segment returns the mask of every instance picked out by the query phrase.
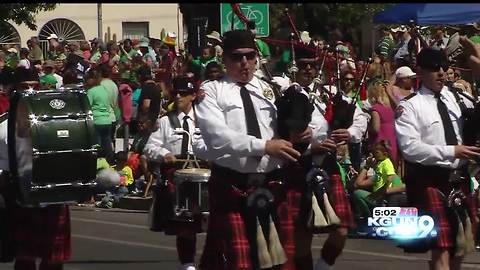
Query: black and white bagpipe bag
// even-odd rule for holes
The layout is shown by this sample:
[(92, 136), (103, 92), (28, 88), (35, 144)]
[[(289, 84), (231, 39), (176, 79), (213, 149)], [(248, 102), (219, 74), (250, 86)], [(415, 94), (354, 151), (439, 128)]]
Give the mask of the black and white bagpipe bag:
[[(307, 186), (307, 202), (311, 202), (311, 209), (307, 210), (306, 217), (307, 226), (313, 229), (317, 232), (321, 232), (328, 227), (339, 225), (341, 222), (330, 202), (329, 194), (331, 194), (331, 181), (330, 176), (336, 168), (335, 158), (333, 154), (328, 154), (313, 157), (307, 150), (309, 143), (294, 144), (294, 148), (303, 155), (298, 162), (302, 169), (308, 172), (305, 179)], [(302, 93), (303, 89), (296, 82), (283, 92), (282, 96), (277, 99), (275, 103), (277, 107), (278, 129), (281, 138), (288, 140), (290, 132), (301, 133), (307, 128), (312, 119), (313, 105), (314, 99), (310, 99), (305, 93)], [(318, 162), (319, 157), (324, 162)]]

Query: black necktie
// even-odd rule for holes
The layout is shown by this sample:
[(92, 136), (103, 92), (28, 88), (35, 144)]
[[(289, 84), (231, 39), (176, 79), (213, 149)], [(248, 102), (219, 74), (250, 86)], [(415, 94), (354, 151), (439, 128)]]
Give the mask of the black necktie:
[(246, 88), (245, 85), (239, 84), (241, 88), (240, 93), (241, 96), (245, 114), (247, 127), (247, 134), (250, 135), (254, 136), (257, 138), (261, 138), (261, 135), (258, 121), (256, 115), (251, 97), (249, 92)]
[[(182, 156), (186, 156), (188, 152), (188, 147), (189, 139), (187, 134), (183, 132), (183, 136), (181, 150), (181, 154)], [(189, 132), (189, 127), (188, 122), (189, 116), (187, 115), (186, 114), (183, 118), (183, 122), (182, 126), (184, 131)]]
[(447, 146), (448, 145), (457, 145), (458, 143), (454, 129), (452, 122), (450, 118), (446, 104), (442, 101), (440, 97), (440, 93), (436, 93), (434, 94), (437, 99), (437, 108), (441, 117), (444, 128), (445, 138)]

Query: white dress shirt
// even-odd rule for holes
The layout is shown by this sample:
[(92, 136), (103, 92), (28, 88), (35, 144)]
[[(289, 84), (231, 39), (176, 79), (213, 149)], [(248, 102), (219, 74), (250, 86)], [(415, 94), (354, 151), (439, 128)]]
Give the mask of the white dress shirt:
[[(371, 117), (367, 110), (370, 105), (368, 102), (364, 102), (364, 109), (360, 108), (358, 104), (356, 104), (353, 119), (352, 125), (348, 129), (350, 136), (349, 142), (354, 143), (360, 143), (362, 140), (367, 130), (369, 121), (370, 121)], [(347, 101), (347, 102), (351, 102), (351, 98), (343, 95), (343, 99)]]
[[(146, 144), (144, 149), (144, 153), (148, 159), (153, 161), (162, 162), (165, 155), (170, 154), (177, 155), (181, 154), (181, 150), (183, 135), (183, 133), (175, 133), (173, 128), (170, 123), (168, 116), (163, 116), (157, 120), (158, 129), (151, 134)], [(189, 118), (188, 117), (187, 121), (189, 128), (189, 132), (191, 135), (193, 141), (196, 137), (192, 135), (195, 131), (195, 116), (194, 111), (192, 108), (188, 114)], [(181, 127), (183, 124), (183, 119), (185, 115), (183, 112), (177, 114)], [(188, 149), (189, 153), (192, 153), (192, 146), (189, 139)]]
[[(422, 86), (416, 95), (401, 101), (395, 112), (396, 116), (395, 127), (399, 148), (405, 159), (411, 162), (426, 165), (433, 165), (450, 168), (457, 168), (460, 163), (464, 161), (454, 157), (454, 145), (446, 145), (444, 129), (441, 117), (437, 108), (437, 100), (431, 90)], [(462, 144), (461, 132), (463, 124), (461, 120), (461, 110), (453, 94), (452, 94), (445, 85), (441, 91), (441, 99), (447, 106), (450, 118), (452, 121), (455, 133), (459, 144)]]
[[(217, 165), (225, 167), (244, 173), (261, 173), (268, 172), (280, 167), (283, 161), (265, 154), (265, 145), (267, 140), (278, 138), (276, 123), (277, 119), (275, 101), (275, 96), (263, 93), (269, 93), (270, 86), (266, 83), (255, 77), (245, 86), (250, 94), (260, 129), (261, 139), (247, 135), (246, 119), (240, 92), (241, 87), (227, 76), (217, 81), (209, 81), (201, 86), (205, 92), (205, 96), (196, 107), (197, 123), (201, 131), (202, 136), (208, 150), (210, 159)], [(311, 126), (315, 134), (315, 124), (312, 120)]]

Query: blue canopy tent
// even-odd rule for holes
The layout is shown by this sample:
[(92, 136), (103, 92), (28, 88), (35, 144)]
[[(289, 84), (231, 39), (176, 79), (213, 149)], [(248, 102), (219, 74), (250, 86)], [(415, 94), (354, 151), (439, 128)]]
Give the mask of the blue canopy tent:
[(444, 24), (454, 25), (471, 23), (480, 21), (480, 4), (466, 3), (468, 4), (438, 3), (417, 3), (413, 4), (398, 4), (376, 15), (373, 20), (374, 23), (401, 24), (405, 24), (413, 20), (416, 25), (446, 25)]

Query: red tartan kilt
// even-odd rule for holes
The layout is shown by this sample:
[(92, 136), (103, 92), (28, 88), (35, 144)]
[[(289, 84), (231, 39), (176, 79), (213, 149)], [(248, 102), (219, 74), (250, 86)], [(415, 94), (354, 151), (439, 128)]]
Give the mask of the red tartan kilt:
[(331, 183), (331, 189), (329, 195), (328, 193), (329, 200), (337, 215), (341, 221), (340, 227), (355, 228), (356, 226), (354, 221), (354, 217), (350, 202), (347, 196), (347, 194), (344, 188), (343, 183), (339, 174), (334, 174), (330, 175)]
[[(225, 183), (227, 179), (219, 179), (213, 176), (208, 180), (209, 192), (210, 212), (206, 242), (201, 261), (200, 269), (250, 269), (252, 265), (248, 240), (244, 221), (242, 215), (242, 197), (234, 190)], [(307, 228), (306, 215), (312, 206), (305, 203), (305, 185), (301, 185), (276, 188), (271, 190), (274, 195), (275, 206), (277, 215), (276, 226), (280, 240), (287, 256), (288, 260), (281, 269), (295, 269), (295, 258), (311, 258), (311, 251), (312, 231)], [(332, 191), (330, 195), (332, 205), (342, 221), (342, 225), (348, 227), (354, 226), (353, 214), (339, 175), (333, 177)], [(289, 168), (287, 177), (291, 178), (293, 183), (302, 183), (305, 173), (297, 169)]]
[(61, 262), (69, 260), (71, 256), (71, 234), (70, 215), (68, 206), (60, 205), (54, 205), (43, 208), (16, 208), (13, 212), (13, 220), (15, 253), (17, 258), (41, 258), (57, 262)]
[[(350, 201), (348, 197), (345, 189), (338, 169), (336, 163), (333, 163), (333, 166), (330, 165), (328, 169), (326, 170), (330, 177), (330, 190), (327, 194), (330, 202), (341, 222), (340, 225), (342, 227), (353, 228), (357, 227), (354, 221), (354, 215), (351, 206)], [(291, 167), (287, 169), (288, 173), (288, 178), (294, 181), (300, 179), (306, 179), (306, 174), (305, 170), (300, 168)], [(304, 206), (306, 212), (311, 211), (311, 204)], [(306, 224), (307, 220), (306, 219), (308, 215), (304, 215), (305, 220), (300, 221)], [(309, 203), (312, 201), (308, 198)], [(323, 232), (326, 230), (320, 230)]]
[[(431, 249), (436, 248), (450, 248), (454, 247), (455, 241), (455, 235), (453, 235), (452, 228), (446, 209), (446, 199), (441, 195), (440, 191), (447, 197), (450, 189), (448, 184), (441, 187), (426, 186), (406, 182), (407, 194), (409, 205), (418, 208), (420, 214), (426, 214), (431, 215), (434, 220), (437, 236), (436, 240), (427, 247)], [(469, 216), (472, 223), (472, 230), (475, 238), (478, 223), (477, 212), (477, 200), (478, 192), (471, 194), (469, 184), (465, 183), (461, 188), (464, 193), (467, 197), (466, 202)], [(416, 179), (418, 184), (420, 179)]]

